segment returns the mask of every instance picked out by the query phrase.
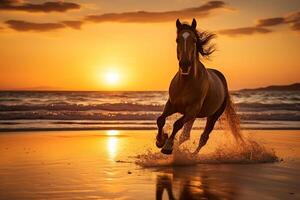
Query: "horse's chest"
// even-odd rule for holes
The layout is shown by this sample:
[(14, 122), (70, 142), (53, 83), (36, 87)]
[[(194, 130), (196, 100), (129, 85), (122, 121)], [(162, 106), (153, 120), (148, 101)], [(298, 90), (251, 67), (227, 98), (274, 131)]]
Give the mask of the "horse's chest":
[(182, 113), (184, 112), (186, 107), (191, 104), (192, 104), (191, 99), (186, 97), (188, 97), (188, 95), (182, 94), (180, 95), (172, 95), (170, 96), (170, 100), (171, 104), (175, 107), (178, 112)]

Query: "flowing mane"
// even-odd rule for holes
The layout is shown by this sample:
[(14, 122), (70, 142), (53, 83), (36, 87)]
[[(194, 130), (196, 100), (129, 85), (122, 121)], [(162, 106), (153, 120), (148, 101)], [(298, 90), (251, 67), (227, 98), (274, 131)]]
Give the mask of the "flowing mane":
[[(215, 34), (205, 31), (198, 31), (197, 29), (193, 29), (189, 24), (183, 22), (181, 30), (177, 30), (177, 34), (182, 30), (189, 30), (193, 32), (196, 36), (197, 40), (196, 44), (198, 52), (199, 53), (200, 53), (202, 57), (207, 58), (216, 50), (215, 47), (215, 45), (210, 43), (212, 39), (213, 39), (217, 36)], [(199, 54), (198, 55), (199, 57)]]

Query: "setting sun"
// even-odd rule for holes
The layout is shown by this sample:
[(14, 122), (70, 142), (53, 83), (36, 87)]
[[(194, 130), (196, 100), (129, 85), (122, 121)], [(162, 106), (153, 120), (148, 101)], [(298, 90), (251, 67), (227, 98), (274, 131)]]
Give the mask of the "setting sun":
[(118, 72), (114, 71), (109, 71), (105, 73), (104, 74), (104, 82), (109, 85), (114, 85), (118, 84), (120, 80), (120, 76)]

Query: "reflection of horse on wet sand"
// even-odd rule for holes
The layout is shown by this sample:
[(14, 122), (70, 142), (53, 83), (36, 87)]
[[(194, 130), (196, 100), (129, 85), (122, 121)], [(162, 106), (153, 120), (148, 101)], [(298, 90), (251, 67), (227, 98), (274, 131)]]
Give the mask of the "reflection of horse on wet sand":
[(162, 174), (157, 175), (156, 190), (156, 200), (162, 200), (165, 189), (169, 200), (173, 200), (177, 199), (182, 200), (187, 199), (191, 200), (196, 199), (216, 199), (214, 200), (223, 199), (233, 199), (237, 194), (237, 190), (236, 186), (232, 183), (232, 184), (225, 183), (221, 180), (215, 176), (201, 173), (197, 175), (187, 175), (187, 168), (173, 168), (172, 172), (166, 172)]
[[(157, 118), (158, 133), (156, 137), (156, 146), (163, 149), (160, 151), (165, 154), (172, 154), (174, 139), (176, 134), (184, 125), (184, 130), (179, 139), (180, 144), (189, 139), (192, 126), (196, 118), (207, 118), (206, 125), (200, 139), (199, 144), (194, 153), (198, 153), (203, 146), (207, 143), (210, 133), (213, 129), (216, 122), (224, 112), (232, 132), (236, 139), (241, 139), (238, 120), (229, 93), (225, 77), (222, 73), (214, 69), (208, 69), (199, 61), (199, 54), (203, 57), (209, 56), (214, 50), (213, 46), (209, 46), (210, 41), (215, 35), (205, 32), (200, 32), (196, 30), (196, 21), (194, 18), (191, 25), (183, 24), (177, 19), (176, 23), (177, 29), (177, 56), (179, 63), (179, 70), (174, 77), (169, 88), (169, 98), (165, 106), (162, 114)], [(175, 113), (179, 113), (184, 114), (173, 124), (173, 130), (169, 138), (167, 134), (163, 133), (163, 128), (165, 124), (166, 118)]]

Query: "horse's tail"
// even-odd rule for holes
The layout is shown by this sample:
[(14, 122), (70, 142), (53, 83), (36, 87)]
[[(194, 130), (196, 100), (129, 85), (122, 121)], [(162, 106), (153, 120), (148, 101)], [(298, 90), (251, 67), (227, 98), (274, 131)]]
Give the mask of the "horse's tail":
[[(216, 73), (223, 83), (226, 95), (226, 99), (224, 101), (226, 101), (226, 106), (222, 116), (222, 118), (225, 118), (226, 124), (227, 124), (236, 140), (239, 141), (243, 142), (244, 141), (241, 133), (240, 124), (240, 119), (237, 113), (236, 112), (235, 107), (230, 95), (226, 79), (224, 75), (220, 72), (217, 70), (212, 70)], [(223, 102), (224, 105), (225, 102)]]
[(224, 116), (226, 120), (227, 124), (231, 131), (231, 132), (237, 141), (241, 141), (242, 142), (244, 141), (241, 133), (240, 124), (240, 120), (239, 116), (236, 112), (234, 103), (233, 102), (229, 93), (228, 91), (226, 102), (226, 107), (224, 112)]

